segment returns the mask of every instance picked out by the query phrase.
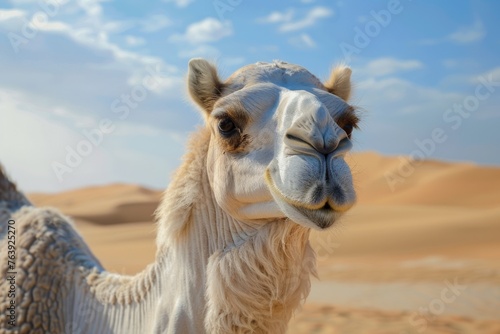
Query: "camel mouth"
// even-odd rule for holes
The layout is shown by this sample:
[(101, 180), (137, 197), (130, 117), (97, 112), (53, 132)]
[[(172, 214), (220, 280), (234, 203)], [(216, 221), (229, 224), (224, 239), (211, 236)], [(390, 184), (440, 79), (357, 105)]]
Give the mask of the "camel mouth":
[(314, 224), (313, 229), (325, 230), (333, 226), (343, 212), (338, 211), (331, 207), (328, 201), (324, 206), (318, 209), (311, 209), (295, 205), (291, 205), (298, 213)]
[(341, 216), (342, 212), (337, 211), (328, 204), (326, 204), (322, 207), (318, 209), (312, 209), (300, 206), (277, 199), (276, 202), (286, 216), (295, 223), (311, 229), (322, 231), (326, 230), (334, 226)]
[(332, 226), (348, 208), (345, 208), (341, 206), (332, 205), (331, 200), (324, 200), (324, 203), (307, 206), (301, 203), (294, 203), (284, 196), (275, 184), (268, 169), (266, 172), (266, 182), (275, 201), (285, 215), (294, 222), (309, 228), (320, 230), (325, 230)]

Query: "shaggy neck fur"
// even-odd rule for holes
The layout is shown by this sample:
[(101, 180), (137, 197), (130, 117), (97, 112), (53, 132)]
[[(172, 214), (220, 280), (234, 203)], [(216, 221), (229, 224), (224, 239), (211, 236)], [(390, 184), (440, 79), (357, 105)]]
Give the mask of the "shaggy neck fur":
[[(315, 275), (315, 258), (308, 241), (309, 229), (284, 219), (249, 224), (236, 221), (229, 216), (217, 205), (209, 185), (205, 160), (210, 139), (208, 130), (203, 129), (193, 138), (184, 162), (165, 194), (163, 201), (158, 210), (158, 248), (156, 262), (136, 277), (127, 277), (96, 271), (83, 276), (84, 283), (76, 281), (77, 289), (75, 300), (86, 301), (71, 310), (71, 318), (77, 323), (85, 320), (85, 309), (93, 309), (92, 330), (123, 332), (146, 333), (284, 333), (293, 313), (307, 296), (310, 289), (310, 274)], [(81, 298), (82, 291), (84, 295), (90, 293), (94, 298)]]
[(217, 204), (209, 186), (206, 163), (206, 157), (210, 140), (210, 132), (203, 128), (191, 141), (188, 153), (183, 164), (167, 192), (159, 211), (158, 256), (180, 256), (178, 266), (183, 272), (178, 274), (186, 278), (186, 283), (179, 292), (183, 294), (185, 290), (204, 291), (204, 296), (188, 293), (198, 297), (197, 304), (201, 315), (205, 309), (205, 327), (208, 333), (284, 333), (291, 316), (302, 300), (308, 295), (310, 287), (310, 275), (315, 273), (315, 263), (314, 254), (308, 242), (309, 230), (285, 219), (259, 222), (250, 224), (237, 221), (225, 213)]

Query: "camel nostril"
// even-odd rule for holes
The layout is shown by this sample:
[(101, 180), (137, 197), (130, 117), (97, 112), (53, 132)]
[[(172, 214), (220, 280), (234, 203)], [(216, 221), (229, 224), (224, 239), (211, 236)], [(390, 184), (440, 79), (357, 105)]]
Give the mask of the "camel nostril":
[(327, 142), (325, 142), (325, 138), (322, 136), (305, 135), (297, 131), (290, 131), (285, 134), (285, 141), (287, 145), (295, 149), (303, 149), (305, 148), (312, 149), (317, 152), (326, 156), (332, 152), (336, 149), (338, 145), (337, 141), (334, 142), (330, 140)]
[(327, 201), (321, 209), (322, 210), (332, 210), (332, 209), (329, 203)]
[(299, 134), (299, 136), (293, 134), (289, 132), (287, 132), (285, 136), (285, 143), (290, 147), (296, 150), (303, 151), (301, 150), (307, 149), (305, 150), (315, 149), (315, 145), (311, 144), (308, 140), (301, 138), (304, 137)]
[(306, 141), (302, 139), (291, 134), (287, 133), (286, 136), (286, 137), (288, 140), (300, 142), (305, 143), (309, 145)]

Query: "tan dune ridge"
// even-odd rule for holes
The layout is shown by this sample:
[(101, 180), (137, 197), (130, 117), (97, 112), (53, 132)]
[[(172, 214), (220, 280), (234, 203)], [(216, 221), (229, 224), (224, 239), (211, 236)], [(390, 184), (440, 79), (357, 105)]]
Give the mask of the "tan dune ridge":
[[(358, 191), (358, 204), (331, 230), (322, 233), (312, 232), (311, 240), (318, 256), (319, 274), (321, 281), (313, 283), (311, 295), (302, 312), (297, 315), (291, 324), (289, 333), (500, 333), (500, 168), (479, 166), (468, 163), (451, 163), (436, 161), (420, 161), (410, 165), (406, 157), (389, 157), (372, 152), (352, 153), (348, 159)], [(55, 194), (34, 194), (28, 195), (35, 205), (56, 207), (74, 219), (78, 229), (107, 270), (124, 274), (134, 274), (154, 260), (156, 227), (153, 223), (153, 214), (161, 198), (161, 191), (128, 184), (112, 184), (81, 189)], [(438, 304), (441, 292), (451, 281), (466, 287), (457, 297), (454, 303), (447, 305), (437, 315), (429, 305)], [(387, 181), (395, 178), (399, 179), (392, 188)], [(418, 313), (424, 307), (430, 314)]]
[[(420, 204), (432, 206), (458, 206), (479, 208), (500, 207), (500, 168), (479, 166), (469, 163), (451, 163), (428, 160), (420, 162), (408, 163), (409, 159), (405, 157), (391, 157), (383, 156), (373, 152), (364, 152), (350, 155), (348, 161), (353, 171), (354, 179), (358, 188), (358, 196), (359, 204)], [(387, 179), (397, 179), (402, 181), (395, 183), (393, 190), (388, 184)]]
[(28, 196), (39, 206), (53, 206), (58, 208), (68, 215), (76, 219), (86, 220), (96, 224), (107, 225), (120, 224), (129, 222), (146, 221), (153, 221), (153, 211), (157, 208), (161, 196), (161, 192), (148, 189), (137, 185), (119, 184), (90, 187), (51, 195), (35, 193)]

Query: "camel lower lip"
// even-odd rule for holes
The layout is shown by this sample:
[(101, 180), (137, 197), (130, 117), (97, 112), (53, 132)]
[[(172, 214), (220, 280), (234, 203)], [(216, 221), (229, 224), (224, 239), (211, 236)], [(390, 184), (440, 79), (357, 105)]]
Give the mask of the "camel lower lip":
[(331, 208), (328, 204), (324, 204), (326, 205), (319, 209), (311, 209), (305, 208), (298, 206), (294, 206), (295, 209), (320, 228), (325, 229), (332, 226), (335, 222), (337, 217), (337, 212)]

